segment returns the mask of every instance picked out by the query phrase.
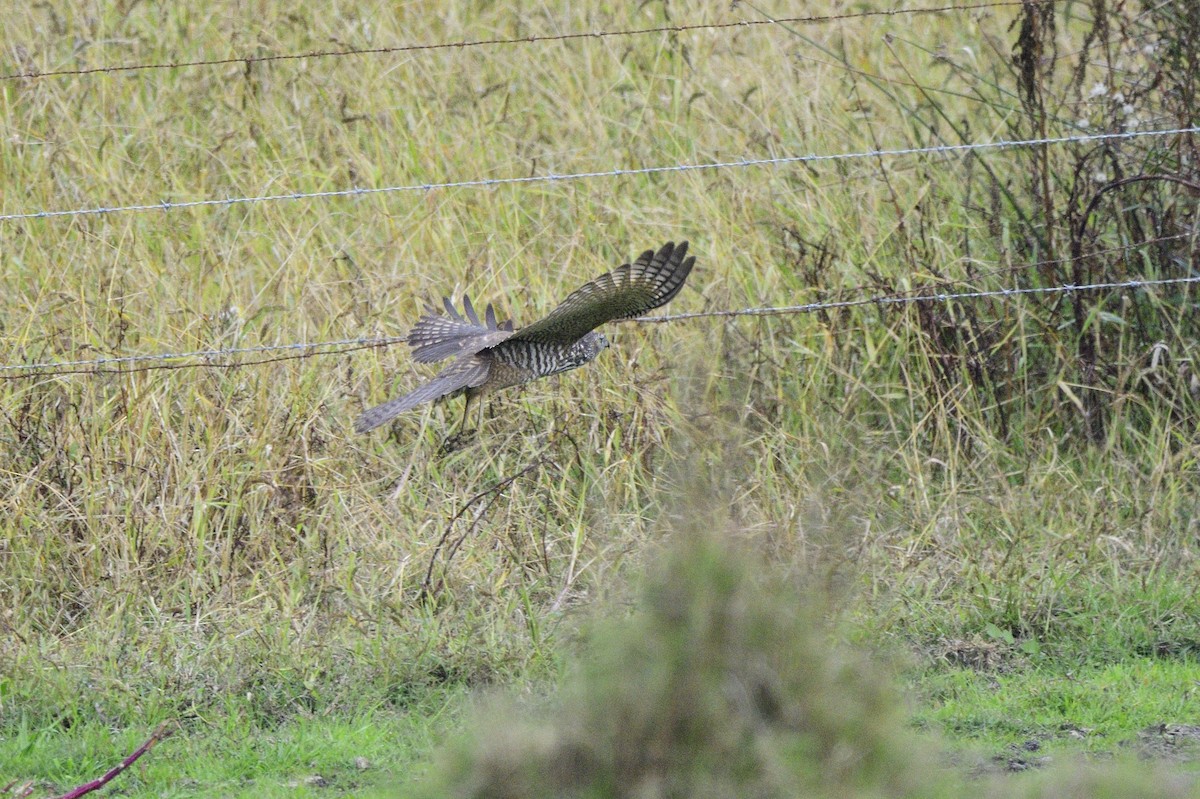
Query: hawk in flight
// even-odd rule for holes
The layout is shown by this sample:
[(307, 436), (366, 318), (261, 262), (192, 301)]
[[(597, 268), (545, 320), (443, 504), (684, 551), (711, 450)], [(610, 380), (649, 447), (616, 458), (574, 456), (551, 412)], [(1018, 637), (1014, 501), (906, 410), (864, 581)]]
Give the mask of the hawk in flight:
[(635, 317), (666, 304), (679, 293), (695, 262), (695, 256), (685, 258), (689, 242), (668, 243), (657, 251), (647, 250), (631, 264), (625, 264), (575, 290), (545, 318), (515, 331), (511, 320), (500, 324), (490, 303), (481, 322), (467, 295), (463, 297), (464, 317), (447, 297), (442, 300), (448, 315), (442, 316), (432, 310), (419, 320), (406, 338), (416, 362), (430, 363), (453, 357), (453, 361), (432, 379), (405, 395), (367, 410), (355, 421), (355, 432), (364, 433), (381, 426), (398, 415), (424, 403), (465, 395), (466, 401), (462, 425), (465, 429), (471, 403), (488, 393), (581, 367), (610, 345), (605, 336), (594, 329), (606, 322)]

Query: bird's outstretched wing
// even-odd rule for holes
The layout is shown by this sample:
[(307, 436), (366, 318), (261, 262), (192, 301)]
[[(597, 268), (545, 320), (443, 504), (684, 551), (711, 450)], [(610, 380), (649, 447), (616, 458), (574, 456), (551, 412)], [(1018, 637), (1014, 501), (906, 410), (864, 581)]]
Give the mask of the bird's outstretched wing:
[(685, 258), (689, 242), (684, 241), (676, 245), (669, 242), (656, 252), (649, 250), (641, 254), (637, 260), (591, 281), (572, 293), (546, 317), (513, 333), (510, 340), (570, 344), (605, 322), (634, 317), (667, 303), (680, 291), (695, 262), (695, 257)]
[(354, 428), (357, 433), (364, 433), (386, 423), (398, 415), (423, 403), (433, 401), (464, 389), (476, 387), (486, 382), (491, 362), (475, 355), (469, 355), (458, 359), (433, 378), (406, 395), (388, 401), (366, 411), (355, 421)]
[(413, 358), (416, 362), (431, 363), (450, 357), (473, 354), (496, 344), (510, 336), (513, 329), (512, 320), (499, 324), (493, 307), (489, 302), (485, 311), (485, 321), (481, 322), (468, 296), (464, 295), (463, 302), (465, 317), (457, 311), (449, 298), (442, 298), (448, 316), (439, 315), (436, 310), (430, 307), (425, 315), (421, 317), (409, 333), (406, 341), (413, 350)]

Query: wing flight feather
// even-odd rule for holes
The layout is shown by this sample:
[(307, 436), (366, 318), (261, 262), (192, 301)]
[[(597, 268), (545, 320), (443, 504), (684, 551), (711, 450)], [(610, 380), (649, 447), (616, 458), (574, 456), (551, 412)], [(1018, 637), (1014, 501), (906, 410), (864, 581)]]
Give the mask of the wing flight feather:
[(647, 250), (637, 259), (591, 281), (573, 292), (545, 318), (514, 332), (512, 340), (570, 344), (605, 322), (635, 317), (667, 303), (679, 293), (695, 262), (695, 256), (686, 258), (688, 242), (684, 241), (676, 245), (670, 241), (657, 251)]

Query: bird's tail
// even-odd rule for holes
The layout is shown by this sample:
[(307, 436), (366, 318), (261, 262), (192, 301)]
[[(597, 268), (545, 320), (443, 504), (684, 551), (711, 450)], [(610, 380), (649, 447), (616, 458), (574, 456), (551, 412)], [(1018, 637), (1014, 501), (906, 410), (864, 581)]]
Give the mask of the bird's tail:
[(486, 381), (489, 371), (490, 363), (486, 360), (472, 355), (455, 361), (431, 380), (405, 395), (385, 402), (366, 411), (355, 421), (354, 428), (357, 433), (366, 433), (390, 421), (397, 416), (426, 402), (433, 401), (482, 384)]

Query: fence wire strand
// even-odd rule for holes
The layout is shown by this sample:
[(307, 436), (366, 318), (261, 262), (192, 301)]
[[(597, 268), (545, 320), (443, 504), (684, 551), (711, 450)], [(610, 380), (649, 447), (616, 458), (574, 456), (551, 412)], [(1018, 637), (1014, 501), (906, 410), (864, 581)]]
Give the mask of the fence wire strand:
[(1200, 275), (1180, 278), (1138, 279), (1078, 285), (1072, 284), (1047, 287), (1033, 287), (950, 293), (941, 292), (934, 294), (902, 296), (890, 295), (850, 300), (812, 303), (787, 306), (771, 306), (733, 310), (702, 311), (651, 317), (638, 317), (635, 321), (643, 323), (662, 323), (710, 317), (772, 316), (805, 313), (870, 305), (884, 306), (934, 302), (945, 302), (992, 297), (1010, 297), (1036, 295), (1057, 294), (1125, 288), (1136, 289), (1168, 285), (1200, 283)]
[(121, 206), (0, 214), (0, 222), (161, 210), (165, 212), (179, 209), (281, 201), (365, 196), (379, 194), (467, 188), (491, 188), (503, 186), (668, 173), (826, 162), (926, 154), (969, 152), (1074, 143), (1099, 142), (1200, 133), (1200, 126), (1159, 130), (1147, 130), (984, 142), (823, 154), (813, 154), (764, 158), (748, 158), (732, 161), (668, 165), (571, 173), (413, 184), (371, 188), (357, 187), (347, 189), (173, 202), (167, 201)]
[(972, 5), (951, 5), (923, 8), (897, 8), (848, 13), (715, 23), (701, 23), (606, 31), (577, 32), (564, 34), (534, 35), (504, 39), (498, 38), (371, 48), (353, 48), (258, 56), (247, 56), (177, 62), (144, 63), (42, 71), (34, 70), (0, 75), (0, 81), (172, 69), (239, 64), (248, 65), (278, 61), (388, 54), (511, 45), (656, 34), (752, 27), (777, 24), (812, 24), (863, 18), (968, 11), (1010, 6), (1050, 4), (1064, 0), (996, 0)]
[[(233, 356), (286, 351), (303, 351), (302, 356), (343, 353), (360, 349), (387, 346), (405, 341), (405, 337), (381, 337), (365, 338), (361, 337), (320, 342), (254, 346), (219, 349), (210, 349), (154, 354), (121, 356), (95, 359), (23, 364), (0, 365), (0, 372), (25, 370), (30, 371), (39, 371), (43, 374), (78, 373), (72, 370), (89, 371), (98, 368), (146, 362), (199, 359), (208, 360)], [(237, 366), (250, 364), (228, 364), (198, 363), (187, 366)]]
[[(387, 337), (343, 339), (322, 342), (298, 343), (113, 357), (88, 360), (60, 361), (0, 365), (0, 381), (75, 374), (124, 374), (157, 369), (212, 368), (233, 368), (322, 355), (336, 355), (363, 349), (385, 347), (405, 341), (406, 337)], [(795, 305), (692, 312), (650, 317), (639, 317), (630, 321), (656, 324), (703, 318), (759, 317), (798, 314), (866, 306), (898, 306), (934, 302), (938, 303), (994, 297), (1002, 298), (1122, 289), (1138, 289), (1200, 283), (1200, 275), (1174, 278), (1136, 279), (1076, 285), (1072, 284), (1044, 287), (1011, 288), (982, 291), (929, 293), (929, 287), (916, 288), (910, 291), (857, 299), (816, 302)], [(259, 354), (289, 351), (293, 354), (246, 362), (213, 363), (214, 359), (249, 354)], [(171, 364), (167, 361), (203, 359), (200, 363)], [(144, 362), (151, 365), (134, 368), (110, 368)]]

